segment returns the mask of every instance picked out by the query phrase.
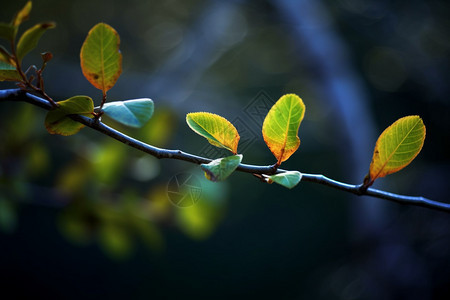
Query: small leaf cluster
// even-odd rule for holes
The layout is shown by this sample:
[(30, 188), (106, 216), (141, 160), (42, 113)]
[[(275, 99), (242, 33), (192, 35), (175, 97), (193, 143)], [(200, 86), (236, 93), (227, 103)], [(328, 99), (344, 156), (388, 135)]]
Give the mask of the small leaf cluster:
[[(22, 90), (36, 93), (49, 101), (53, 108), (48, 113), (45, 119), (45, 126), (49, 133), (63, 135), (73, 135), (85, 126), (71, 119), (71, 115), (80, 115), (91, 118), (99, 119), (103, 113), (118, 122), (131, 127), (141, 127), (151, 118), (154, 108), (153, 100), (146, 98), (118, 101), (106, 103), (107, 93), (116, 83), (122, 71), (122, 55), (119, 48), (120, 40), (118, 33), (109, 25), (102, 23), (95, 25), (89, 32), (82, 46), (80, 53), (80, 61), (83, 74), (90, 83), (102, 92), (102, 97), (100, 106), (96, 108), (91, 97), (82, 95), (74, 96), (64, 100), (55, 102), (45, 91), (42, 74), (47, 64), (53, 56), (49, 51), (41, 54), (43, 64), (39, 70), (33, 65), (24, 72), (22, 68), (22, 61), (25, 56), (36, 47), (43, 34), (49, 29), (55, 27), (55, 23), (39, 23), (26, 30), (16, 42), (17, 35), (20, 25), (29, 18), (32, 8), (32, 4), (30, 0), (15, 16), (10, 23), (0, 23), (0, 37), (10, 42), (10, 51), (0, 45), (0, 81), (15, 81)], [(32, 70), (35, 74), (30, 74)]]
[[(273, 172), (297, 150), (300, 144), (300, 140), (298, 136), (298, 132), (300, 124), (304, 117), (305, 110), (305, 106), (301, 98), (294, 94), (288, 94), (281, 97), (272, 107), (265, 118), (262, 128), (262, 134), (265, 142), (277, 160), (273, 167)], [(226, 179), (239, 165), (242, 159), (242, 155), (237, 155), (237, 150), (239, 139), (240, 138), (237, 129), (228, 120), (218, 115), (205, 112), (197, 112), (195, 113), (190, 113), (186, 116), (186, 120), (191, 129), (208, 140), (212, 145), (230, 150), (235, 156), (226, 157), (214, 160), (208, 164), (202, 164), (201, 167), (205, 171), (205, 175), (209, 180), (216, 181), (220, 181)], [(300, 182), (301, 178), (301, 173), (297, 171), (290, 171), (269, 175), (254, 175), (266, 182), (271, 183), (275, 182), (288, 188), (292, 188)]]
[(418, 155), (422, 148), (424, 143), (426, 133), (426, 129), (422, 119), (417, 116), (408, 116), (401, 118), (385, 129), (376, 142), (372, 160), (370, 166), (369, 173), (364, 180), (364, 187), (368, 187), (372, 185), (376, 179), (399, 171), (411, 163), (414, 158)]
[[(379, 137), (376, 143), (369, 169), (369, 174), (365, 177), (361, 188), (366, 189), (372, 185), (376, 179), (396, 172), (404, 168), (416, 157), (423, 147), (426, 131), (424, 123), (419, 116), (408, 116), (399, 119), (386, 129)], [(292, 155), (299, 148), (300, 142), (298, 131), (305, 114), (305, 106), (301, 98), (294, 94), (288, 94), (283, 96), (275, 103), (266, 116), (262, 128), (262, 134), (266, 144), (277, 160), (273, 167), (275, 173), (278, 167)], [(208, 140), (212, 145), (230, 150), (234, 156), (217, 159), (208, 164), (201, 165), (207, 179), (214, 181), (225, 180), (239, 165), (242, 159), (242, 155), (236, 155), (239, 138), (237, 130), (228, 120), (215, 114), (204, 112), (188, 113), (186, 120), (191, 129)], [(284, 171), (271, 175), (254, 175), (269, 183), (277, 183), (288, 188), (293, 188), (301, 181), (302, 175), (299, 171)]]

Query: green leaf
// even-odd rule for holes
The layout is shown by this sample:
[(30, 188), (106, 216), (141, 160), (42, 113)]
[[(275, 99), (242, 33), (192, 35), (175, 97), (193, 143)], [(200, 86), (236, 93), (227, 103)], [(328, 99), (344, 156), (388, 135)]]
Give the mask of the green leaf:
[(11, 23), (14, 27), (18, 27), (18, 26), (29, 18), (31, 12), (32, 6), (32, 1), (28, 1), (22, 9), (16, 14)]
[(15, 27), (10, 24), (2, 23), (0, 23), (0, 38), (3, 38), (11, 42), (12, 41), (14, 40), (15, 32)]
[(378, 178), (397, 172), (405, 167), (416, 157), (423, 147), (426, 133), (426, 129), (422, 119), (418, 116), (408, 116), (399, 119), (383, 131), (376, 143), (372, 160), (370, 165), (369, 178), (370, 176), (368, 185), (370, 185)]
[(66, 136), (75, 134), (85, 126), (80, 123), (73, 120), (67, 116), (74, 114), (78, 114), (83, 115), (87, 117), (91, 117), (94, 110), (93, 102), (91, 98), (87, 96), (75, 96), (66, 100), (58, 102), (59, 106), (56, 108), (49, 111), (45, 119), (45, 125), (49, 133), (53, 134), (57, 134)]
[(243, 157), (241, 153), (240, 155), (235, 155), (227, 157), (214, 160), (207, 164), (201, 164), (201, 168), (205, 171), (205, 177), (209, 180), (216, 182), (217, 181), (223, 181), (234, 172), (241, 162)]
[(82, 46), (80, 55), (82, 72), (88, 81), (97, 88), (101, 90), (105, 95), (108, 90), (114, 86), (122, 71), (122, 56), (119, 49), (120, 41), (118, 33), (110, 26), (103, 23), (99, 23), (90, 30), (87, 37)]
[(300, 172), (296, 171), (287, 171), (285, 172), (269, 176), (265, 175), (264, 176), (269, 184), (274, 182), (279, 184), (285, 187), (290, 189), (294, 187), (301, 181), (302, 175)]
[(17, 72), (16, 67), (10, 64), (0, 61), (0, 81), (21, 81), (22, 79), (19, 73)]
[(110, 117), (115, 120), (125, 125), (138, 128), (144, 126), (150, 119), (154, 111), (154, 105), (152, 100), (147, 98), (143, 98), (141, 99), (137, 99), (122, 101), (118, 101), (106, 103), (103, 107), (103, 111)]
[(294, 94), (288, 94), (281, 97), (273, 106), (268, 113), (263, 123), (262, 132), (264, 140), (271, 151), (277, 159), (277, 164), (279, 165), (290, 157), (298, 148), (300, 144), (300, 140), (297, 135), (300, 124), (303, 119), (305, 111), (305, 106), (301, 98)]
[(20, 38), (17, 47), (17, 57), (20, 62), (25, 55), (35, 48), (39, 41), (42, 36), (47, 30), (55, 27), (55, 23), (42, 23), (34, 26), (30, 28), (26, 31), (23, 34)]
[(240, 137), (235, 127), (226, 119), (218, 115), (205, 112), (187, 113), (186, 119), (187, 123), (191, 129), (208, 140), (209, 143), (217, 147), (224, 148), (230, 150), (233, 154), (237, 154), (237, 148)]

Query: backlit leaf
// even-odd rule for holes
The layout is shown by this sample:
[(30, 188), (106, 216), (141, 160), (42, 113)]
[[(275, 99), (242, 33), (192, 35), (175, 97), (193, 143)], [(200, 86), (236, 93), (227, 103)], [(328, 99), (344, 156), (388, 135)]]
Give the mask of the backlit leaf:
[(123, 101), (118, 101), (106, 103), (103, 107), (103, 111), (110, 117), (115, 120), (125, 125), (138, 128), (144, 125), (148, 122), (152, 115), (154, 110), (154, 105), (152, 100), (147, 98), (140, 99), (136, 99)]
[(12, 25), (16, 27), (18, 26), (29, 18), (32, 7), (32, 1), (28, 1), (22, 9), (16, 14), (11, 23)]
[(15, 28), (11, 24), (1, 23), (0, 24), (0, 38), (3, 38), (9, 41), (12, 41), (14, 38), (15, 32)]
[(303, 119), (305, 111), (305, 106), (301, 98), (294, 94), (288, 94), (281, 97), (273, 106), (268, 113), (263, 123), (262, 132), (264, 140), (271, 151), (277, 159), (277, 163), (278, 165), (289, 158), (298, 148), (300, 144), (300, 140), (297, 135), (300, 123)]
[(426, 129), (422, 119), (418, 116), (409, 116), (399, 119), (390, 126), (386, 128), (377, 140), (371, 164), (370, 163), (369, 182), (371, 184), (378, 178), (397, 172), (407, 166), (419, 153), (423, 146), (426, 133)]
[(240, 155), (236, 155), (218, 159), (214, 160), (207, 164), (201, 164), (201, 168), (205, 171), (205, 177), (209, 180), (214, 181), (223, 181), (234, 172), (241, 162), (243, 157), (240, 153)]
[(17, 212), (13, 201), (9, 201), (9, 200), (3, 198), (3, 196), (0, 196), (0, 232), (7, 233), (13, 233), (13, 232), (17, 226)]
[(4, 62), (8, 64), (13, 64), (13, 61), (10, 54), (9, 53), (4, 47), (0, 45), (0, 62)]
[(47, 30), (55, 27), (55, 23), (42, 23), (34, 26), (25, 31), (22, 36), (21, 36), (17, 45), (17, 57), (20, 62), (25, 55), (36, 47), (39, 41), (42, 36)]
[(285, 187), (290, 189), (294, 187), (301, 181), (302, 175), (300, 172), (296, 171), (287, 171), (285, 172), (269, 176), (264, 175), (269, 184), (275, 182)]
[(218, 115), (205, 112), (187, 113), (186, 119), (187, 123), (191, 129), (208, 140), (209, 143), (217, 147), (224, 148), (230, 150), (233, 154), (237, 154), (237, 148), (240, 137), (235, 127), (226, 119)]
[(22, 79), (21, 77), (14, 66), (10, 64), (0, 61), (0, 81), (21, 81)]
[(122, 71), (122, 56), (119, 49), (120, 41), (118, 33), (110, 26), (104, 23), (99, 23), (90, 30), (87, 37), (82, 46), (80, 55), (82, 72), (88, 81), (97, 88), (101, 90), (105, 95), (108, 90), (114, 86)]
[(48, 112), (45, 121), (45, 125), (49, 133), (53, 134), (57, 134), (66, 136), (75, 134), (84, 127), (84, 125), (71, 119), (68, 115), (74, 114), (78, 114), (83, 115), (87, 117), (92, 117), (92, 113), (94, 110), (93, 102), (91, 98), (86, 96), (75, 96), (66, 100), (58, 102), (59, 107), (53, 109)]

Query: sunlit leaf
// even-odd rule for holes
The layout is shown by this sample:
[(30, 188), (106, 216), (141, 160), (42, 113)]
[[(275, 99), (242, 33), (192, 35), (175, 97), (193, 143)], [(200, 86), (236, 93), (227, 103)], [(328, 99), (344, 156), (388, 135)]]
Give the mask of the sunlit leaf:
[(16, 69), (13, 65), (0, 61), (0, 81), (21, 81), (22, 79), (19, 73), (18, 73)]
[(289, 158), (298, 148), (300, 144), (300, 140), (297, 135), (300, 124), (303, 119), (305, 111), (305, 106), (301, 98), (294, 94), (288, 94), (281, 97), (273, 106), (268, 113), (263, 123), (262, 132), (264, 140), (271, 151), (277, 159), (277, 163), (278, 165)]
[(11, 24), (1, 23), (0, 24), (0, 38), (3, 38), (9, 41), (12, 41), (14, 38), (15, 32), (15, 28)]
[(233, 154), (237, 154), (237, 148), (240, 137), (235, 127), (226, 119), (218, 115), (205, 112), (187, 113), (186, 119), (187, 123), (191, 129), (208, 140), (209, 143), (217, 147), (224, 148), (230, 150)]
[(110, 26), (104, 23), (99, 23), (90, 30), (87, 37), (82, 46), (80, 55), (82, 72), (88, 81), (97, 88), (103, 91), (105, 95), (107, 91), (114, 86), (122, 71), (122, 56), (119, 49), (120, 41), (118, 33)]
[(123, 101), (118, 101), (106, 103), (103, 107), (103, 111), (110, 117), (115, 120), (125, 125), (138, 128), (143, 126), (148, 122), (152, 115), (154, 110), (154, 105), (152, 100), (147, 98), (140, 99), (136, 99)]
[(301, 181), (302, 175), (300, 172), (296, 171), (287, 171), (285, 172), (269, 176), (265, 176), (265, 177), (269, 184), (274, 182), (279, 184), (285, 187), (290, 189), (294, 187)]
[(86, 96), (75, 96), (66, 100), (58, 102), (59, 107), (51, 110), (47, 113), (45, 120), (45, 125), (49, 133), (53, 134), (57, 134), (66, 136), (75, 134), (85, 126), (78, 122), (72, 120), (68, 115), (74, 114), (78, 114), (83, 115), (88, 117), (92, 117), (92, 113), (94, 109), (93, 102), (91, 98)]
[(408, 116), (399, 119), (383, 131), (376, 143), (369, 173), (370, 179), (370, 185), (378, 178), (397, 172), (407, 166), (419, 153), (423, 146), (426, 133), (426, 129), (422, 119), (418, 116)]
[(17, 57), (20, 62), (25, 55), (36, 47), (39, 41), (42, 36), (47, 30), (55, 27), (55, 23), (42, 23), (34, 26), (25, 31), (22, 36), (21, 36), (17, 45)]
[(230, 175), (234, 172), (241, 162), (243, 157), (240, 153), (240, 155), (236, 155), (218, 159), (214, 160), (207, 164), (201, 164), (201, 168), (205, 171), (205, 176), (208, 180), (215, 181), (222, 181), (226, 179)]
[(22, 9), (16, 14), (11, 23), (11, 25), (15, 26), (16, 27), (18, 26), (29, 18), (31, 12), (32, 6), (32, 1), (28, 1)]

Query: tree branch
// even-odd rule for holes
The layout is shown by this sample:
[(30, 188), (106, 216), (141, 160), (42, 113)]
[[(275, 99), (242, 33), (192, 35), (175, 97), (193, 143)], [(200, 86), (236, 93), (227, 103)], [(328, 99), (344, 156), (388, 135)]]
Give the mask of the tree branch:
[[(353, 185), (340, 182), (318, 174), (312, 174), (302, 173), (302, 181), (314, 182), (351, 193), (360, 196), (364, 195), (384, 199), (398, 203), (424, 207), (445, 212), (450, 213), (450, 204), (439, 202), (422, 197), (407, 196), (395, 194), (372, 188), (364, 188), (363, 185)], [(71, 115), (72, 119), (123, 143), (160, 159), (165, 158), (182, 160), (196, 164), (209, 163), (211, 159), (195, 155), (178, 150), (174, 150), (159, 148), (142, 142), (124, 134), (106, 125), (98, 120), (78, 115)], [(23, 101), (40, 107), (47, 110), (53, 109), (51, 103), (47, 100), (18, 89), (11, 89), (7, 90), (0, 90), (0, 101)], [(240, 164), (237, 170), (243, 172), (254, 174), (273, 174), (273, 165), (263, 166), (244, 164)], [(275, 173), (282, 173), (287, 171), (279, 168)]]

